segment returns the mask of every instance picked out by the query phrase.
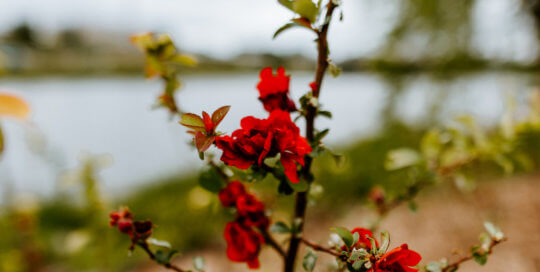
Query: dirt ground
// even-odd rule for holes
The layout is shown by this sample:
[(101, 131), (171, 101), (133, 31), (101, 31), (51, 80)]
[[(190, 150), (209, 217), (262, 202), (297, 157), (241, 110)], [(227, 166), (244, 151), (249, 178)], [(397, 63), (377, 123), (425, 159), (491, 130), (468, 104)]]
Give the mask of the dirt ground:
[[(423, 194), (418, 199), (419, 212), (413, 213), (405, 206), (400, 207), (392, 212), (381, 225), (381, 230), (389, 230), (392, 240), (392, 246), (398, 246), (403, 243), (408, 243), (410, 248), (420, 253), (423, 257), (422, 264), (447, 257), (450, 261), (458, 257), (455, 252), (467, 252), (472, 244), (477, 243), (479, 233), (483, 231), (483, 222), (487, 220), (491, 221), (501, 228), (508, 238), (506, 242), (496, 247), (485, 266), (479, 266), (473, 262), (464, 263), (459, 271), (464, 272), (496, 272), (500, 271), (535, 272), (540, 271), (540, 175), (521, 177), (493, 183), (483, 183), (472, 193), (447, 192), (438, 190), (431, 194)], [(361, 207), (353, 207), (347, 215), (334, 222), (330, 222), (316, 218), (310, 218), (306, 227), (306, 238), (326, 244), (328, 240), (329, 228), (333, 226), (342, 226), (350, 228), (358, 226), (365, 226), (369, 219), (369, 211)], [(244, 264), (233, 264), (227, 261), (224, 249), (220, 248), (196, 253), (205, 256), (207, 263), (207, 271), (249, 271)], [(282, 262), (271, 249), (265, 248), (261, 255), (261, 272), (281, 270)], [(317, 271), (327, 271), (325, 263), (333, 260), (320, 253)], [(190, 255), (178, 258), (178, 264), (184, 267), (191, 267)], [(162, 271), (154, 265), (149, 263), (142, 271)]]

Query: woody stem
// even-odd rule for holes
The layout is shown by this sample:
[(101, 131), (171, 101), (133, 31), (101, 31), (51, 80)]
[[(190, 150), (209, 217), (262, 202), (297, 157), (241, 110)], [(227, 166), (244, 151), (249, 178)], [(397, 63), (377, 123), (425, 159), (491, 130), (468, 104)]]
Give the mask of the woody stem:
[[(321, 29), (316, 31), (317, 35), (317, 47), (318, 53), (315, 77), (315, 86), (313, 90), (313, 97), (318, 98), (320, 93), (322, 82), (326, 71), (328, 67), (328, 56), (329, 52), (328, 45), (327, 36), (331, 18), (334, 11), (337, 6), (333, 1), (329, 1), (324, 20), (324, 24)], [(306, 212), (309, 188), (306, 192), (297, 192), (296, 194), (294, 220), (299, 220), (298, 232), (292, 235), (284, 262), (284, 272), (293, 272), (301, 239), (299, 235), (303, 232), (304, 222)], [(306, 121), (306, 137), (308, 142), (312, 143), (314, 139), (314, 122), (317, 112), (315, 105), (309, 105), (307, 109), (307, 113), (305, 117)], [(302, 175), (306, 180), (310, 180), (312, 159), (309, 154), (304, 157), (305, 164), (302, 170)]]

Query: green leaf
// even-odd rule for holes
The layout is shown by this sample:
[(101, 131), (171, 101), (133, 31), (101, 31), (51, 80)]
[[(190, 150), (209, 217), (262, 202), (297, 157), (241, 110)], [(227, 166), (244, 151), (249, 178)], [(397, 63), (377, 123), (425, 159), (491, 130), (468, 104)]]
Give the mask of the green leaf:
[(348, 248), (350, 248), (353, 244), (354, 246), (354, 240), (353, 236), (350, 231), (345, 228), (339, 227), (338, 227), (331, 228), (331, 232), (332, 231), (339, 235), (340, 237)]
[(214, 193), (218, 193), (223, 189), (225, 184), (223, 182), (220, 175), (219, 174), (214, 168), (210, 168), (206, 171), (202, 172), (199, 178), (199, 185), (203, 188), (209, 191)]
[(195, 269), (196, 270), (200, 272), (204, 270), (205, 268), (205, 259), (201, 256), (197, 256), (192, 259), (193, 266)]
[(482, 266), (486, 264), (487, 262), (487, 253), (483, 252), (480, 247), (476, 246), (471, 249), (473, 258), (475, 262)]
[(217, 127), (226, 115), (230, 109), (231, 106), (224, 106), (222, 107), (221, 107), (212, 113), (212, 121), (215, 128)]
[(353, 267), (354, 271), (363, 271), (361, 270), (363, 266), (366, 262), (365, 260), (360, 260), (358, 261), (357, 261), (352, 264), (352, 269)]
[(328, 70), (332, 77), (336, 78), (341, 74), (342, 70), (342, 69), (335, 64), (336, 63), (330, 62), (329, 61)]
[(165, 251), (161, 250), (158, 250), (154, 253), (156, 261), (160, 264), (164, 265), (170, 263), (170, 261), (174, 255), (178, 253), (178, 251), (176, 250)]
[(295, 0), (292, 4), (292, 10), (296, 13), (300, 15), (302, 17), (307, 18), (311, 23), (315, 22), (317, 14), (318, 14), (318, 8), (315, 3), (314, 3), (310, 0)]
[(287, 225), (286, 223), (279, 221), (270, 226), (270, 231), (276, 233), (280, 234), (289, 233), (291, 232), (291, 230)]
[(292, 187), (295, 192), (305, 192), (309, 189), (309, 185), (307, 181), (301, 178), (299, 182), (297, 183), (290, 183), (291, 189)]
[(332, 113), (329, 111), (318, 111), (317, 114), (328, 118), (331, 119), (332, 117)]
[(285, 31), (293, 27), (296, 27), (301, 26), (296, 23), (288, 23), (282, 26), (274, 33), (273, 38), (274, 39), (279, 35)]
[(368, 236), (365, 237), (370, 241), (371, 247), (371, 251), (373, 254), (377, 254), (378, 249), (377, 248), (377, 242), (372, 238)]
[(303, 259), (303, 266), (304, 270), (310, 272), (314, 270), (318, 257), (316, 253), (313, 250), (309, 249), (308, 249)]
[(382, 253), (383, 253), (387, 251), (390, 244), (390, 236), (388, 232), (386, 231), (385, 231), (381, 233), (381, 240), (382, 242), (380, 247), (379, 248), (379, 252)]
[(293, 10), (293, 1), (289, 0), (278, 0), (279, 3), (285, 7), (291, 10), (292, 12)]
[(201, 117), (195, 114), (191, 113), (186, 113), (181, 116), (181, 120), (178, 122), (182, 125), (187, 127), (198, 131), (205, 132), (205, 128), (203, 120)]

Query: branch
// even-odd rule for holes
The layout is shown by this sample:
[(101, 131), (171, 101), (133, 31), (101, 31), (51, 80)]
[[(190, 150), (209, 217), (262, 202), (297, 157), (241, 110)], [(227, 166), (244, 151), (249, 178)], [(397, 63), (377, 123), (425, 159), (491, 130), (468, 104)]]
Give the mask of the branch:
[[(150, 249), (146, 241), (143, 242), (145, 243), (137, 243), (147, 254), (151, 260), (157, 262), (156, 258), (154, 254)], [(174, 265), (169, 262), (168, 262), (164, 264), (160, 264), (162, 265), (166, 268), (174, 271), (181, 272), (186, 272), (186, 270), (184, 270), (179, 267)]]
[(281, 247), (277, 241), (273, 238), (266, 228), (262, 227), (260, 228), (259, 229), (261, 234), (264, 238), (267, 244), (273, 248), (281, 257), (285, 257), (285, 252)]
[[(313, 97), (318, 98), (320, 93), (322, 82), (326, 71), (328, 67), (328, 55), (329, 53), (327, 37), (329, 27), (333, 12), (337, 6), (334, 1), (330, 0), (327, 6), (327, 10), (324, 20), (325, 23), (317, 33), (317, 46), (318, 54), (315, 78), (315, 83), (316, 85), (313, 91)], [(303, 229), (308, 197), (307, 196), (309, 189), (305, 192), (298, 192), (296, 195), (294, 220), (300, 220), (297, 233), (302, 233)], [(294, 234), (293, 234), (290, 241), (288, 250), (285, 258), (284, 269), (285, 272), (293, 272), (300, 242), (300, 238)], [(310, 104), (307, 109), (306, 120), (306, 139), (311, 143), (314, 139), (314, 122), (317, 112), (317, 108)], [(302, 170), (302, 176), (307, 179), (311, 174), (311, 167), (312, 159), (309, 154), (305, 156), (305, 164)]]
[(339, 258), (343, 258), (346, 255), (341, 254), (335, 250), (331, 248), (325, 247), (322, 246), (313, 242), (307, 240), (303, 238), (301, 238), (301, 242), (308, 246), (312, 248), (313, 250), (322, 252), (335, 256)]
[[(457, 270), (459, 267), (459, 265), (470, 260), (474, 259), (474, 257), (471, 253), (471, 255), (465, 256), (449, 264), (440, 271), (443, 272), (449, 272)], [(486, 255), (490, 255), (492, 252), (494, 247), (508, 239), (504, 238), (500, 240), (492, 240), (492, 242), (487, 252), (486, 251)]]

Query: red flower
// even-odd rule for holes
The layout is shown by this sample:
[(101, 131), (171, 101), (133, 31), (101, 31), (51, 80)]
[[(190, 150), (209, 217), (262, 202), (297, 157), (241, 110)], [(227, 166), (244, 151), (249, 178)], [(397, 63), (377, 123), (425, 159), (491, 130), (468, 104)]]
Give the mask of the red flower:
[(402, 245), (388, 252), (376, 261), (374, 269), (375, 269), (375, 272), (416, 272), (420, 270), (412, 268), (410, 266), (415, 266), (421, 261), (421, 256), (416, 252), (408, 249), (407, 243)]
[(235, 222), (231, 222), (226, 225), (224, 235), (228, 245), (227, 248), (227, 256), (231, 261), (240, 262), (246, 262), (251, 269), (256, 269), (260, 267), (260, 264), (258, 258), (261, 247), (261, 244), (264, 244), (264, 237), (250, 228), (243, 226), (239, 223)]
[(239, 217), (238, 217), (237, 221), (248, 227), (266, 227), (269, 225), (269, 221), (265, 214), (265, 209), (264, 204), (255, 198), (255, 196), (249, 194), (245, 194), (237, 198), (236, 205)]
[[(359, 239), (356, 244), (351, 247), (351, 249), (357, 249), (364, 248), (368, 250), (371, 250), (371, 242), (368, 238), (368, 237), (373, 238), (373, 234), (370, 230), (363, 228), (356, 228), (351, 231), (352, 234), (357, 233), (359, 234)], [(342, 250), (347, 250), (346, 246), (342, 246)], [(378, 244), (376, 240), (375, 242), (378, 248)]]
[(133, 228), (133, 216), (130, 211), (126, 208), (122, 208), (124, 209), (110, 213), (109, 217), (111, 218), (110, 224), (111, 228), (113, 226), (117, 226), (120, 231), (121, 232), (130, 234), (132, 232)]
[(281, 67), (277, 69), (277, 75), (273, 74), (272, 68), (268, 67), (261, 70), (260, 75), (260, 82), (256, 85), (260, 95), (259, 99), (263, 104), (265, 109), (269, 112), (279, 109), (290, 112), (296, 110), (296, 106), (289, 96), (289, 84), (290, 76), (285, 75), (285, 70)]
[(225, 136), (217, 137), (215, 142), (218, 148), (223, 150), (221, 160), (227, 164), (242, 169), (246, 169), (255, 164), (262, 165), (265, 158), (274, 156), (280, 154), (285, 173), (291, 182), (295, 183), (299, 182), (297, 175), (297, 163), (304, 166), (304, 156), (312, 151), (306, 139), (300, 136), (299, 128), (292, 122), (289, 113), (281, 110), (276, 110), (270, 113), (269, 119), (259, 119), (249, 116), (242, 119), (241, 124), (241, 128), (233, 132), (231, 136)]
[(235, 205), (237, 199), (242, 195), (246, 194), (246, 192), (245, 188), (241, 182), (237, 181), (233, 181), (228, 183), (226, 188), (222, 189), (219, 193), (218, 196), (220, 200), (225, 207), (229, 207)]

